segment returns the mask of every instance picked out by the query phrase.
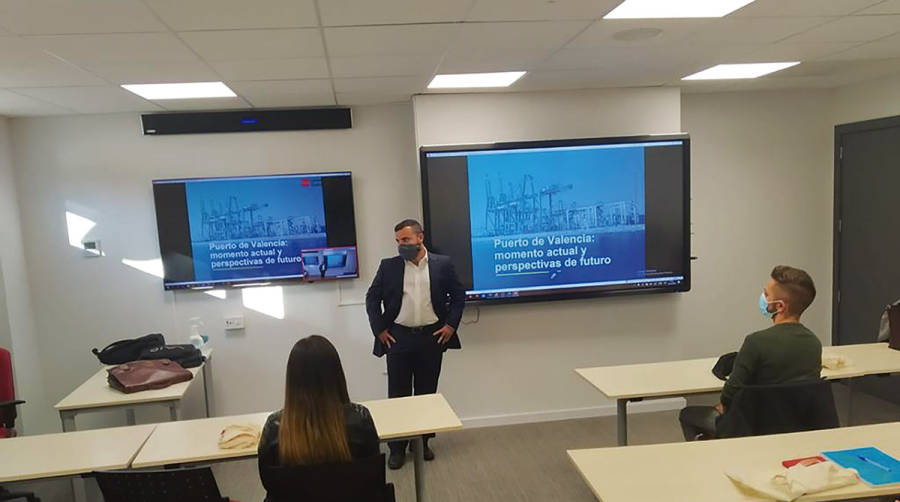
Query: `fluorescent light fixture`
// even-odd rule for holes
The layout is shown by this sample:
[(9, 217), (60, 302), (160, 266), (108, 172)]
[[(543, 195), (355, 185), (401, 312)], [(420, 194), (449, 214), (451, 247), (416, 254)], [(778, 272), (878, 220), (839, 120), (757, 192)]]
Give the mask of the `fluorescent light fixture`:
[(697, 73), (685, 77), (681, 80), (708, 80), (731, 79), (749, 79), (756, 78), (782, 70), (800, 64), (800, 62), (779, 62), (777, 63), (760, 63), (738, 64), (723, 64), (717, 65)]
[(429, 89), (466, 88), (483, 88), (508, 87), (522, 77), (527, 72), (523, 71), (512, 71), (508, 72), (482, 73), (448, 74), (436, 75), (428, 86)]
[(222, 82), (195, 82), (191, 83), (138, 84), (123, 84), (121, 87), (148, 100), (186, 99), (207, 98), (236, 97), (235, 93)]
[(755, 0), (626, 0), (606, 15), (603, 19), (649, 19), (672, 18), (709, 18), (722, 17), (753, 2)]

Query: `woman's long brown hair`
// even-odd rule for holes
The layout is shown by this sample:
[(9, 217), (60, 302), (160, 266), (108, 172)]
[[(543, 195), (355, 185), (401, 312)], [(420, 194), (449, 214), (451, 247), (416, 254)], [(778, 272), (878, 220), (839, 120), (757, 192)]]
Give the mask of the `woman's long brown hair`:
[(337, 351), (327, 339), (314, 334), (297, 342), (291, 351), (287, 365), (285, 399), (278, 439), (279, 460), (282, 465), (304, 465), (350, 461), (351, 457), (345, 428), (344, 407), (350, 402), (345, 377)]

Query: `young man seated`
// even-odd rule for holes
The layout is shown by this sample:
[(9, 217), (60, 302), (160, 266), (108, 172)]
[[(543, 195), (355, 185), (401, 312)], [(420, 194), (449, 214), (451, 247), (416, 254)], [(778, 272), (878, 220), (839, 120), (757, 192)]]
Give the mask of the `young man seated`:
[(771, 385), (820, 378), (822, 345), (816, 335), (800, 323), (800, 317), (813, 301), (816, 293), (813, 281), (806, 271), (786, 266), (777, 266), (772, 270), (771, 277), (759, 299), (759, 307), (762, 315), (772, 320), (773, 326), (751, 334), (746, 337), (735, 360), (733, 369), (724, 386), (719, 403), (716, 407), (702, 406), (688, 406), (681, 411), (679, 418), (686, 441), (716, 438), (716, 419), (725, 412), (738, 389), (745, 385)]

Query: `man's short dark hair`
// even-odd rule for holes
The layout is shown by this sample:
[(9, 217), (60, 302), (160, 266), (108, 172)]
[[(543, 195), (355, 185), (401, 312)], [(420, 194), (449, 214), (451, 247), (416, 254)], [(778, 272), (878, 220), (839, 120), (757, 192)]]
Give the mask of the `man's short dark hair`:
[(786, 296), (786, 312), (792, 315), (800, 315), (808, 308), (813, 301), (816, 295), (816, 289), (813, 280), (806, 271), (788, 266), (781, 265), (776, 267), (771, 271), (771, 276), (778, 284), (781, 290)]
[(421, 224), (417, 220), (413, 219), (406, 219), (396, 224), (393, 231), (397, 232), (406, 227), (410, 227), (415, 233), (423, 233), (423, 228)]

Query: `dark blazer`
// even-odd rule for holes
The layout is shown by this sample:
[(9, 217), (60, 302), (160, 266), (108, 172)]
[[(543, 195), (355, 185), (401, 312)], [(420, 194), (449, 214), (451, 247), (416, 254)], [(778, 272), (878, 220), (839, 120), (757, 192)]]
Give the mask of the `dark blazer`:
[[(361, 405), (349, 402), (345, 407), (345, 428), (352, 458), (356, 460), (379, 455), (379, 440), (373, 420), (368, 409)], [(260, 476), (262, 483), (267, 490), (274, 486), (277, 475), (275, 471), (281, 466), (278, 453), (278, 435), (281, 424), (282, 411), (276, 411), (269, 416), (261, 434), (258, 449), (258, 464)]]
[[(381, 260), (375, 277), (366, 295), (366, 308), (372, 332), (375, 336), (373, 354), (381, 358), (386, 352), (386, 348), (377, 337), (383, 331), (392, 327), (401, 309), (405, 268), (404, 258), (398, 256)], [(465, 289), (459, 280), (449, 257), (429, 252), (428, 257), (432, 307), (440, 322), (458, 330), (464, 308), (465, 296)], [(462, 348), (457, 332), (445, 343), (445, 350), (449, 348), (456, 349)]]

